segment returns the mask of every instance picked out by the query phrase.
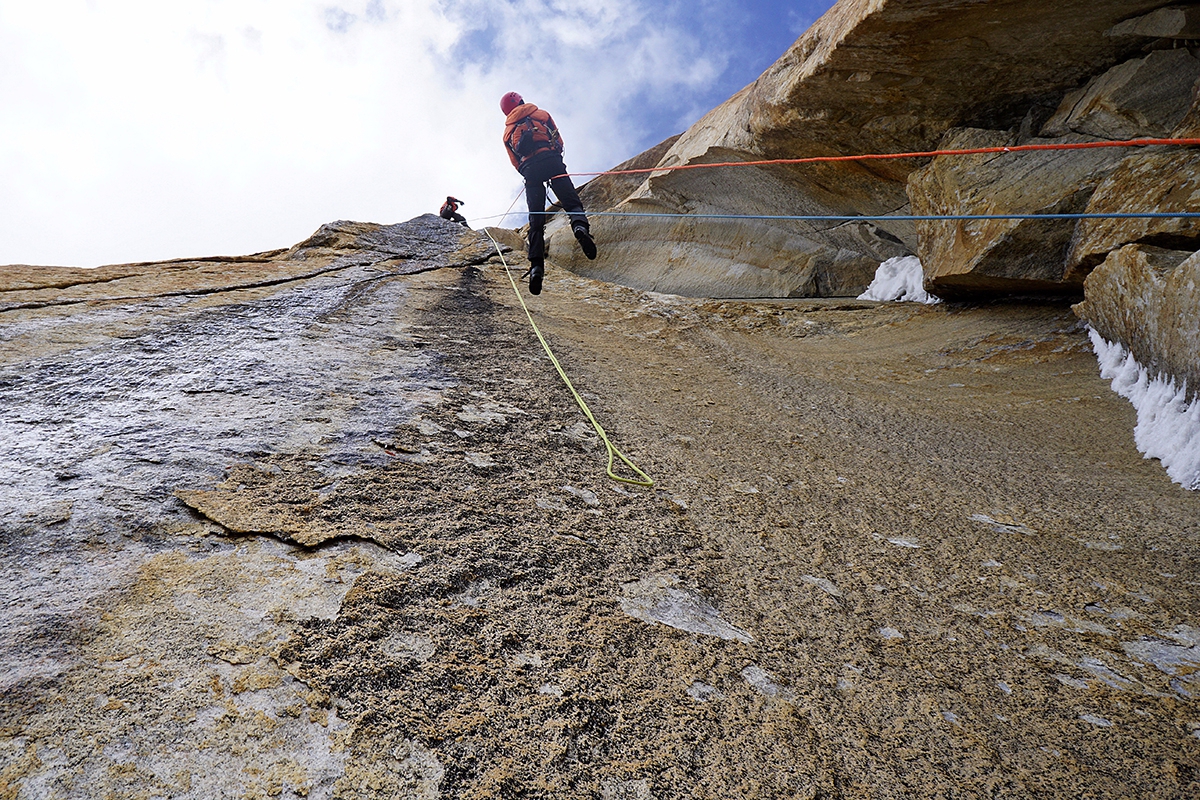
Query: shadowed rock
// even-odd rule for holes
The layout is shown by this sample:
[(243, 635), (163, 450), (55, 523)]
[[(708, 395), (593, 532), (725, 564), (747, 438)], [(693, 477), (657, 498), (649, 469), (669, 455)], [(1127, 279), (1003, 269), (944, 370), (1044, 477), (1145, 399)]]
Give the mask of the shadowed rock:
[(1200, 9), (1184, 6), (1175, 6), (1156, 10), (1143, 16), (1127, 20), (1113, 27), (1106, 35), (1116, 38), (1134, 37), (1176, 40), (1192, 40), (1200, 38)]

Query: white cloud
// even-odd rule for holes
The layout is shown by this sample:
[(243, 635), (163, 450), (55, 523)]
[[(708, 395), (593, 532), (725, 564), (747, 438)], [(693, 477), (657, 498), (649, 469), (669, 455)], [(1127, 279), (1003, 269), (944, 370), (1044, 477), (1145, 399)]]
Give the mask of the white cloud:
[(679, 112), (726, 67), (688, 26), (651, 20), (645, 5), (627, 0), (594, 0), (586, 5), (552, 0), (438, 2), (434, 0), (193, 0), (187, 3), (127, 0), (0, 1), (0, 263), (93, 264), (256, 251), (290, 245), (333, 218), (394, 222), (436, 209), (447, 193), (466, 199), (468, 218), (503, 212), (522, 187), (499, 142), (502, 123), (497, 98), (512, 88), (551, 111), (565, 133), (568, 166), (577, 171), (604, 169), (645, 147), (649, 103)]

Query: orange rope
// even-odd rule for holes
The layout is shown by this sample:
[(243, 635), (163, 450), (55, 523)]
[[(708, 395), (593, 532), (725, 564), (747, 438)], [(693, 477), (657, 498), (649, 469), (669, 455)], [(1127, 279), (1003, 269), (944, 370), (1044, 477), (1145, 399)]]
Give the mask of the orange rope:
[(806, 157), (802, 158), (691, 164), (673, 166), (592, 172), (566, 173), (571, 176), (593, 176), (639, 174), (692, 169), (700, 169), (733, 166), (759, 166), (854, 161), (933, 157), (952, 155), (967, 155), (1052, 150), (1067, 150), (1145, 146), (1200, 146), (1200, 139), (1148, 139), (1075, 143), (1035, 144), (901, 153)]

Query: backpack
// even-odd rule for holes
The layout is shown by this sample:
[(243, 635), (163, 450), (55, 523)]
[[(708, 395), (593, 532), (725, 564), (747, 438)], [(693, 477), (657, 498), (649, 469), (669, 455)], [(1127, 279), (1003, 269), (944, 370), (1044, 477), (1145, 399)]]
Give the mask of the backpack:
[(508, 147), (521, 159), (525, 160), (537, 152), (548, 149), (561, 150), (561, 140), (558, 130), (550, 124), (540, 121), (529, 115), (516, 123), (507, 143)]

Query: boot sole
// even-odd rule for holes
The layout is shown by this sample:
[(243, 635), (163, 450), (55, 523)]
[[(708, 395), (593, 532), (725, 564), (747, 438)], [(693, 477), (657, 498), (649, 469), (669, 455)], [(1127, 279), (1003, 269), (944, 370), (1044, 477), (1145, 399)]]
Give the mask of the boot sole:
[(590, 260), (594, 260), (597, 256), (597, 248), (593, 238), (588, 231), (580, 229), (575, 231), (575, 236), (580, 245), (585, 256)]

